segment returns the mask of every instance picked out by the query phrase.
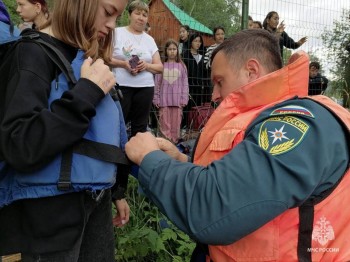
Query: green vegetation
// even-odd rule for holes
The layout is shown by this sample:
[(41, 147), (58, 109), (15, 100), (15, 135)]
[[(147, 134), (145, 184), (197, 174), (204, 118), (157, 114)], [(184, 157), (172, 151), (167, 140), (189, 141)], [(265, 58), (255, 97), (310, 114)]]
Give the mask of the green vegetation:
[(127, 198), (131, 211), (129, 223), (125, 227), (116, 229), (116, 261), (141, 262), (162, 262), (166, 261), (181, 262), (190, 261), (190, 256), (196, 244), (186, 234), (179, 230), (167, 220), (165, 216), (161, 214), (157, 207), (148, 201), (142, 194), (138, 193), (138, 181), (134, 178), (130, 176), (127, 194)]
[(350, 10), (343, 10), (342, 14), (339, 20), (334, 20), (333, 25), (333, 29), (329, 31), (325, 31), (322, 35), (322, 39), (327, 50), (327, 60), (334, 62), (335, 66), (331, 69), (331, 73), (335, 76), (332, 82), (332, 88), (330, 91), (329, 95), (334, 97), (343, 99), (343, 105), (348, 108), (350, 107), (350, 52), (345, 50), (345, 46), (350, 40)]
[(174, 4), (191, 16), (206, 26), (211, 29), (219, 25), (224, 27), (226, 32), (226, 36), (229, 36), (240, 30), (241, 22), (241, 13), (240, 15), (241, 0), (212, 0), (203, 2), (203, 0), (171, 0)]
[[(202, 0), (171, 0), (173, 3), (197, 20), (211, 29), (219, 25), (223, 26), (226, 30), (226, 35), (229, 36), (236, 32), (240, 30), (241, 17), (240, 12), (240, 8), (241, 0), (216, 0), (206, 1), (205, 5), (202, 4)], [(15, 0), (3, 0), (9, 10), (12, 19), (14, 23), (18, 25), (22, 21), (15, 11), (17, 5)], [(121, 25), (125, 25), (128, 23), (127, 14), (126, 10), (119, 23)], [(53, 0), (48, 0), (49, 6), (52, 6)], [(150, 0), (146, 0), (145, 2), (150, 2)]]
[(21, 23), (21, 19), (16, 12), (17, 5), (16, 1), (12, 0), (3, 0), (3, 1), (8, 9), (8, 10), (10, 14), (11, 20), (14, 22), (12, 23), (19, 25), (17, 24)]

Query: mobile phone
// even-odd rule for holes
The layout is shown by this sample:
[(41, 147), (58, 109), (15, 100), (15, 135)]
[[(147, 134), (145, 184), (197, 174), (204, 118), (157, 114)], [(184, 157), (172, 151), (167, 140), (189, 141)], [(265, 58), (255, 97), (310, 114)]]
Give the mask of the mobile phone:
[(137, 66), (140, 59), (139, 58), (137, 55), (132, 55), (132, 56), (129, 60), (130, 67), (133, 69), (135, 69)]

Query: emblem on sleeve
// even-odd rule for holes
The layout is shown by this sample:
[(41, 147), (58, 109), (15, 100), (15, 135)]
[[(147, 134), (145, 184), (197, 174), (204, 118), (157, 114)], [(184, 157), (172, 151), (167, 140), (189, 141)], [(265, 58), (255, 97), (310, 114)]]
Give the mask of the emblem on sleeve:
[(281, 107), (276, 109), (270, 114), (271, 116), (278, 115), (300, 115), (307, 116), (313, 118), (314, 118), (314, 116), (311, 111), (310, 111), (304, 107), (293, 105), (289, 105), (287, 106)]
[(301, 143), (305, 135), (309, 129), (309, 125), (308, 125), (303, 121), (299, 118), (287, 115), (282, 115), (269, 118), (261, 125), (259, 132), (259, 146), (268, 152), (273, 155), (277, 155), (285, 153), (291, 150), (297, 146)]

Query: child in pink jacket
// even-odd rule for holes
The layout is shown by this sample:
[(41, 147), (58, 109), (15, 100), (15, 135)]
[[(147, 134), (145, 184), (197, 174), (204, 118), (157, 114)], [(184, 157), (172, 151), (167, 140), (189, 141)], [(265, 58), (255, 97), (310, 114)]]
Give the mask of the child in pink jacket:
[(189, 96), (188, 81), (187, 69), (180, 57), (178, 50), (178, 43), (170, 38), (165, 45), (165, 50), (164, 69), (163, 74), (157, 74), (155, 77), (155, 91), (153, 103), (159, 110), (159, 117), (160, 131), (163, 136), (173, 142), (176, 143), (180, 137), (180, 128), (183, 111), (183, 107), (187, 105)]

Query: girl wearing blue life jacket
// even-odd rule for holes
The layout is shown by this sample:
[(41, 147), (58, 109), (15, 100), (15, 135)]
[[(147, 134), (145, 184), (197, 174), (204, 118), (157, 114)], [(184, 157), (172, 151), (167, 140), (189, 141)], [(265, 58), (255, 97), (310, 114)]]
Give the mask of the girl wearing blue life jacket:
[[(113, 30), (117, 19), (122, 13), (128, 0), (55, 0), (51, 19), (41, 32), (33, 31), (41, 40), (54, 46), (71, 65), (76, 81), (66, 77), (66, 72), (53, 61), (38, 42), (20, 40), (13, 53), (13, 59), (6, 61), (6, 77), (1, 75), (0, 88), (7, 91), (0, 99), (4, 109), (0, 117), (0, 256), (13, 253), (22, 253), (22, 261), (114, 261), (115, 249), (113, 225), (122, 226), (129, 221), (129, 207), (123, 195), (127, 184), (128, 166), (120, 164), (124, 147), (127, 140), (123, 118), (119, 103), (109, 95), (115, 84), (115, 78), (107, 65), (113, 50)], [(116, 216), (112, 217), (112, 198), (118, 212)]]

